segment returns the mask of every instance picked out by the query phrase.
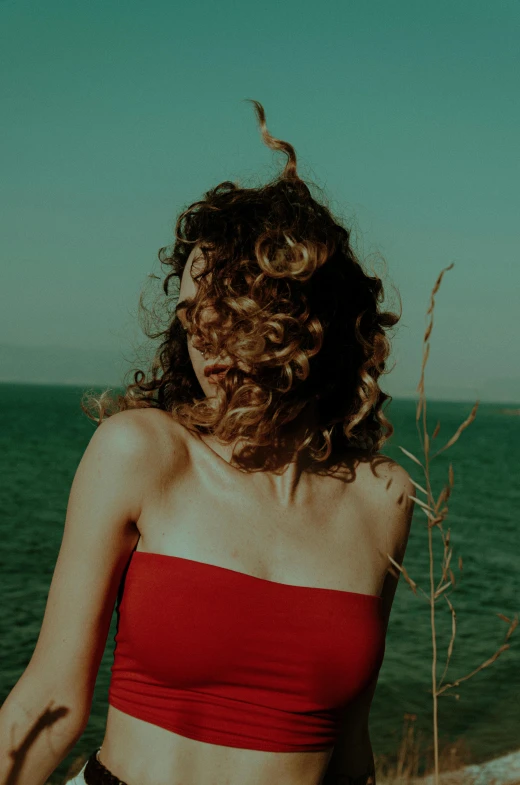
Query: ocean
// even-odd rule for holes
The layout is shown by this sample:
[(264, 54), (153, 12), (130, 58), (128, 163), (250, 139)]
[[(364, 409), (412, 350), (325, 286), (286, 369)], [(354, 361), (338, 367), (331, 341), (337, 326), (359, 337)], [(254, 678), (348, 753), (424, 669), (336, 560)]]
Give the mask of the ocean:
[[(83, 387), (0, 384), (1, 511), (0, 701), (4, 700), (28, 664), (38, 636), (61, 539), (72, 477), (95, 427), (78, 407)], [(446, 679), (449, 683), (468, 674), (488, 659), (503, 642), (508, 625), (497, 616), (498, 612), (510, 618), (520, 610), (520, 417), (503, 412), (507, 404), (482, 403), (476, 417), (454, 445), (432, 461), (431, 478), (436, 496), (447, 479), (449, 462), (453, 464), (454, 484), (444, 529), (451, 528), (452, 563), (457, 585), (447, 592), (457, 614), (457, 635)], [(432, 738), (431, 653), (430, 605), (401, 578), (391, 612), (385, 655), (370, 715), (370, 730), (374, 754), (395, 755), (401, 740), (405, 715), (415, 715), (414, 726), (426, 745)], [(520, 748), (520, 625), (510, 639), (510, 646), (497, 660), (454, 689), (439, 698), (439, 735), (441, 747), (462, 740), (474, 763)], [(115, 612), (98, 676), (90, 718), (82, 738), (54, 775), (64, 775), (73, 759), (101, 745), (106, 720), (108, 687), (113, 653), (116, 617)], [(416, 481), (424, 486), (423, 470), (401, 452), (401, 446), (421, 457), (415, 418), (416, 401), (394, 399), (386, 411), (396, 430), (382, 451), (402, 464)], [(416, 583), (428, 593), (429, 577), (426, 517), (416, 506), (404, 567)], [(444, 444), (470, 412), (474, 402), (432, 402), (428, 402), (429, 433), (440, 420), (435, 450)], [(442, 596), (437, 601), (438, 673), (442, 674), (451, 631), (451, 614)], [(441, 535), (435, 528), (436, 582), (439, 578)], [(463, 561), (463, 571), (458, 570), (459, 556)]]

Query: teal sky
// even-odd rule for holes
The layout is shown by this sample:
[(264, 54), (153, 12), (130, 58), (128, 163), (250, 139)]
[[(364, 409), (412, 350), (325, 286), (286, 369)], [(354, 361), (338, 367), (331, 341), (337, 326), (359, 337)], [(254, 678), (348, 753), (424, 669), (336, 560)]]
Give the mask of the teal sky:
[[(140, 336), (136, 315), (138, 295), (149, 272), (159, 273), (156, 250), (172, 241), (175, 215), (205, 190), (225, 179), (266, 181), (280, 169), (286, 158), (264, 147), (248, 97), (263, 103), (271, 133), (295, 145), (301, 174), (324, 188), (334, 210), (354, 228), (357, 251), (384, 276), (389, 307), (398, 306), (393, 284), (401, 293), (403, 312), (393, 343), (396, 367), (381, 385), (394, 396), (414, 396), (419, 376), (429, 294), (441, 269), (454, 261), (439, 290), (425, 390), (437, 398), (520, 402), (519, 293), (520, 4), (515, 0), (356, 2), (190, 2), (88, 0), (0, 0), (2, 136), (2, 238), (0, 334), (3, 380), (118, 382), (114, 363)], [(83, 371), (62, 361), (76, 351), (84, 360)]]

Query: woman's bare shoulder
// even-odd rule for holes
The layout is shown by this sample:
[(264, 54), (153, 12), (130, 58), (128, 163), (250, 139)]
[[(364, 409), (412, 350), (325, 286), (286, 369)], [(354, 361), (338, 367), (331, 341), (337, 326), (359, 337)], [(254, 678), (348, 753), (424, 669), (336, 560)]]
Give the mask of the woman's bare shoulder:
[(170, 461), (176, 461), (185, 456), (186, 451), (185, 428), (167, 411), (153, 407), (144, 407), (124, 410), (113, 414), (103, 422), (100, 428), (111, 429), (113, 433), (119, 435), (112, 437), (125, 440), (130, 448), (137, 448), (141, 451), (145, 451), (149, 460), (160, 459), (161, 463), (166, 458)]
[(406, 469), (396, 461), (388, 456), (379, 453), (364, 461), (359, 464), (362, 469), (363, 482), (370, 487), (371, 492), (376, 492), (387, 498), (396, 494), (399, 496), (405, 488), (412, 487), (410, 476)]
[(109, 423), (117, 423), (119, 428), (137, 432), (148, 433), (152, 429), (157, 428), (159, 423), (165, 423), (169, 420), (174, 420), (169, 413), (159, 408), (148, 406), (144, 407), (129, 408), (115, 413), (106, 418), (102, 423), (102, 427)]
[(368, 508), (368, 512), (382, 539), (391, 549), (394, 554), (394, 558), (403, 558), (413, 515), (414, 502), (410, 497), (414, 496), (415, 489), (408, 471), (400, 464), (387, 456), (379, 454), (360, 465), (360, 492), (364, 501)]

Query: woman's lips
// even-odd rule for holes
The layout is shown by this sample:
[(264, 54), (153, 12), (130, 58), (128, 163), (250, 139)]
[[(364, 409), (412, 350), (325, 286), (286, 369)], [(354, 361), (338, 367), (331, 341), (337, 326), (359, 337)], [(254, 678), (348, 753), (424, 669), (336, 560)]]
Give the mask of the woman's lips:
[(217, 374), (218, 373), (226, 371), (232, 366), (219, 363), (216, 363), (213, 365), (205, 367), (204, 372), (204, 376), (208, 377), (214, 373), (213, 368)]
[[(215, 384), (220, 380), (221, 380), (225, 377), (227, 370), (226, 368), (226, 371), (225, 371), (218, 373), (214, 373), (210, 374), (207, 378), (207, 381), (213, 384)], [(252, 376), (245, 376), (245, 381), (251, 381)]]
[(226, 374), (228, 369), (224, 369), (226, 370), (221, 371), (217, 373), (217, 372), (212, 373), (207, 376), (207, 380), (211, 383), (215, 383), (220, 380), (223, 379)]

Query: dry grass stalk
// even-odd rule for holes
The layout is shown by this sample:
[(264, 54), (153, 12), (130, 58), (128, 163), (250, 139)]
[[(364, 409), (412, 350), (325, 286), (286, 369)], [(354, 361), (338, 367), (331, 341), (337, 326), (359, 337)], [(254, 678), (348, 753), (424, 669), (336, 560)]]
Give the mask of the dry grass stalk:
[[(435, 501), (431, 485), (430, 464), (433, 459), (453, 445), (476, 417), (479, 401), (475, 403), (470, 413), (442, 448), (430, 455), (431, 444), (438, 436), (440, 429), (439, 421), (430, 437), (428, 431), (426, 414), (427, 406), (424, 383), (424, 374), (430, 351), (429, 339), (433, 328), (433, 317), (436, 295), (445, 272), (453, 268), (453, 263), (441, 271), (433, 288), (427, 313), (430, 317), (423, 340), (424, 345), (420, 379), (417, 389), (419, 396), (416, 411), (416, 423), (424, 456), (423, 461), (400, 445), (401, 451), (423, 470), (426, 488), (412, 480), (414, 487), (424, 495), (426, 499), (410, 496), (427, 517), (430, 589), (429, 593), (425, 592), (408, 574), (404, 567), (396, 564), (388, 553), (389, 560), (402, 573), (404, 578), (416, 595), (418, 589), (430, 604), (430, 619), (432, 638), (432, 668), (434, 785), (439, 785), (440, 764), (438, 734), (438, 698), (448, 690), (455, 687), (495, 661), (511, 645), (507, 642), (518, 623), (518, 615), (512, 620), (502, 614), (497, 614), (501, 619), (510, 624), (503, 643), (492, 656), (468, 674), (442, 686), (453, 650), (456, 633), (456, 612), (446, 592), (457, 584), (450, 565), (454, 549), (450, 545), (450, 528), (445, 535), (442, 525), (449, 512), (448, 503), (454, 484), (454, 474), (451, 462), (448, 471), (448, 481)], [(452, 625), (445, 666), (440, 681), (437, 680), (437, 642), (435, 622), (435, 601), (442, 596), (451, 611)], [(442, 573), (438, 586), (434, 585), (433, 528), (438, 530), (443, 542)], [(401, 777), (400, 782), (404, 782), (403, 777), (405, 770), (402, 764), (398, 764), (396, 775)], [(458, 568), (461, 573), (463, 565), (459, 556)], [(422, 432), (418, 425), (422, 413)], [(454, 695), (458, 700), (459, 694)]]

